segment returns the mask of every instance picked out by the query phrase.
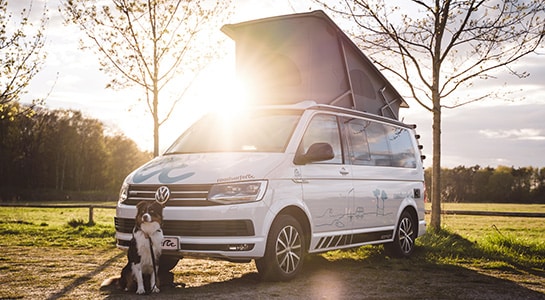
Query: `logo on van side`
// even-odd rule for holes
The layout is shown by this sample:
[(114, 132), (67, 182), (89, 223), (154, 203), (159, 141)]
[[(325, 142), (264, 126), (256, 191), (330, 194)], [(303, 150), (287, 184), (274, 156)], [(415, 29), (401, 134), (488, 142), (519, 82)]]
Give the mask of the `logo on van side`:
[(247, 175), (232, 176), (234, 177), (218, 178), (217, 181), (218, 183), (227, 182), (242, 181), (247, 180), (251, 180), (255, 179), (255, 176), (252, 174), (245, 174)]

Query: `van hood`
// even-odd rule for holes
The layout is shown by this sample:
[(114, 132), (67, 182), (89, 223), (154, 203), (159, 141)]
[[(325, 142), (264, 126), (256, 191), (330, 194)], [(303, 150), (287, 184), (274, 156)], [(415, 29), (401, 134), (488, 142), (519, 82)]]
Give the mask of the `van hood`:
[(285, 159), (285, 153), (209, 153), (205, 154), (181, 154), (161, 156), (152, 160), (136, 170), (127, 178), (127, 182), (133, 184), (204, 184), (262, 179)]

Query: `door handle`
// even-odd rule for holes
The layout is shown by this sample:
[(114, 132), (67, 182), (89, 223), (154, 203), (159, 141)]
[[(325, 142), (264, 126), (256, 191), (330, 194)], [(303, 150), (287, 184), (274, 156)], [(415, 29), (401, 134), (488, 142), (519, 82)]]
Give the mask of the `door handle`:
[(338, 172), (342, 175), (348, 175), (349, 173), (349, 171), (344, 168), (340, 168), (342, 169)]

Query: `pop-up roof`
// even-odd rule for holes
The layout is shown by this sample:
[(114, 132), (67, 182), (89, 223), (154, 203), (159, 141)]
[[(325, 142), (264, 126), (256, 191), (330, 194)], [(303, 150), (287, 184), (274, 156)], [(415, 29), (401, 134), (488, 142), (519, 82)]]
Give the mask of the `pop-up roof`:
[(312, 99), (318, 103), (344, 107), (397, 119), (399, 107), (408, 107), (407, 103), (374, 65), (361, 51), (323, 11), (312, 12), (280, 16), (233, 24), (224, 25), (221, 30), (236, 42), (236, 64), (237, 76), (251, 87), (252, 100), (264, 104), (290, 104)]

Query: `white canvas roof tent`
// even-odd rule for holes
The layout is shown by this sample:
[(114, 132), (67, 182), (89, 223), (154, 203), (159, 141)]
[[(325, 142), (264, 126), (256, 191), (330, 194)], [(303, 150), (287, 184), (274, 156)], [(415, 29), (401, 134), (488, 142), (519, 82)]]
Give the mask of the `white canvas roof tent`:
[(224, 25), (221, 30), (236, 42), (236, 75), (252, 88), (252, 100), (264, 104), (291, 104), (306, 100), (313, 100), (321, 104), (326, 104), (348, 108), (397, 119), (400, 107), (408, 107), (407, 103), (383, 75), (339, 27), (322, 11), (286, 15), (255, 20), (234, 24)]

